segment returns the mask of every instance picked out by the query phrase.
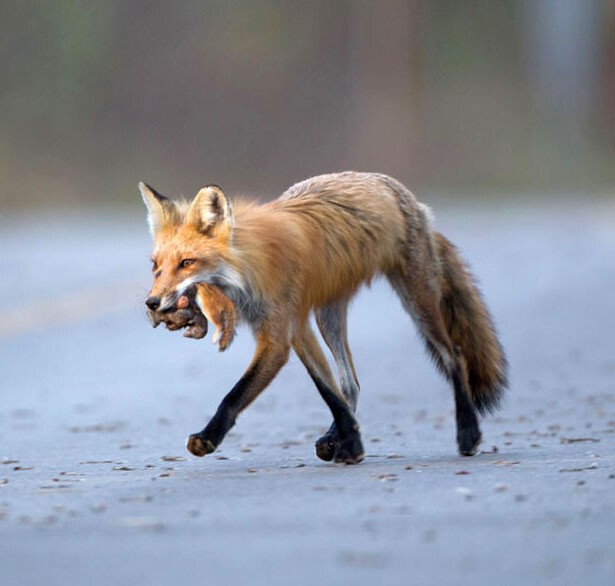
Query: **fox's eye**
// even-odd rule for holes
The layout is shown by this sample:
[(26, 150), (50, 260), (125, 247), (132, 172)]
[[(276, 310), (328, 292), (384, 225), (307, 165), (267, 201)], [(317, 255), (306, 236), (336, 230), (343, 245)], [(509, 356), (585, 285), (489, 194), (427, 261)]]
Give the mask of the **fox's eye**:
[(195, 260), (193, 259), (185, 259), (181, 261), (179, 265), (179, 268), (184, 269), (190, 266), (195, 263)]

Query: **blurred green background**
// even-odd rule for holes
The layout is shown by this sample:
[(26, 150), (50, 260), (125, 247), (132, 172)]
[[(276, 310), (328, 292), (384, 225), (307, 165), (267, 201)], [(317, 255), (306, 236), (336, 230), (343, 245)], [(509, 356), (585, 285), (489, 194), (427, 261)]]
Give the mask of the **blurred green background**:
[(0, 45), (2, 60), (0, 95), (0, 206), (5, 210), (44, 206), (138, 206), (136, 183), (140, 178), (173, 195), (192, 195), (203, 183), (216, 182), (229, 191), (272, 197), (299, 179), (323, 172), (348, 169), (379, 171), (395, 176), (414, 190), (495, 197), (508, 194), (615, 193), (615, 2), (607, 0), (435, 1), (266, 0), (152, 1), (1, 0), (0, 5)]

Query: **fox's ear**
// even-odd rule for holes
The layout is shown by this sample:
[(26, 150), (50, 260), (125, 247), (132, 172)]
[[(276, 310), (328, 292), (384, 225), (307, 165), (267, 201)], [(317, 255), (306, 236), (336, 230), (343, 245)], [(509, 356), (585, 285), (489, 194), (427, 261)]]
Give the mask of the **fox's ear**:
[(174, 205), (173, 202), (143, 182), (139, 182), (138, 186), (148, 211), (148, 223), (152, 237), (155, 238), (157, 233), (165, 222)]
[(223, 192), (217, 185), (209, 185), (202, 188), (195, 197), (191, 205), (189, 213), (189, 219), (201, 233), (211, 235), (214, 231), (220, 235), (227, 232), (229, 236), (232, 229), (232, 209), (230, 204)]

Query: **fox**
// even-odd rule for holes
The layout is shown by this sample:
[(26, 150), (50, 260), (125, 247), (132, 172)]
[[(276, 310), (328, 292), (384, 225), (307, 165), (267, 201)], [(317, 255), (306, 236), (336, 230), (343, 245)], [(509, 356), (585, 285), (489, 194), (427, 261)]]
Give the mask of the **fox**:
[[(255, 355), (244, 374), (222, 400), (216, 412), (201, 431), (189, 435), (186, 446), (193, 455), (201, 457), (216, 451), (240, 414), (268, 386), (288, 360), (291, 350), (297, 355), (331, 413), (333, 420), (325, 434), (314, 443), (318, 459), (356, 465), (365, 457), (356, 411), (360, 387), (347, 336), (348, 305), (361, 286), (380, 276), (387, 279), (418, 330), (429, 354), (452, 387), (455, 409), (457, 449), (463, 457), (477, 454), (482, 437), (477, 416), (496, 411), (508, 386), (508, 363), (491, 315), (474, 278), (455, 246), (434, 228), (433, 213), (400, 182), (384, 174), (347, 171), (316, 176), (292, 185), (276, 199), (261, 203), (249, 199), (229, 199), (218, 185), (205, 185), (190, 202), (171, 200), (143, 182), (139, 183), (153, 242), (153, 285), (145, 301), (148, 310), (162, 313), (175, 311), (179, 298), (201, 282), (219, 289), (235, 308), (238, 322), (250, 327), (256, 342)], [(337, 368), (335, 377), (309, 320), (312, 314)]]

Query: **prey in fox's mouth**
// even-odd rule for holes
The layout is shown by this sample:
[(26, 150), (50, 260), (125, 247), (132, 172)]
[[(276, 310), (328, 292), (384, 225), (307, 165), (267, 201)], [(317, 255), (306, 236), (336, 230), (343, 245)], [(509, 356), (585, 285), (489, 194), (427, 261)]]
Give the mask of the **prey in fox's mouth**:
[(175, 306), (163, 311), (152, 310), (148, 308), (147, 313), (148, 318), (155, 329), (163, 322), (169, 331), (174, 331), (185, 328), (184, 337), (196, 339), (201, 339), (206, 336), (208, 329), (208, 321), (198, 307), (195, 301), (195, 296), (196, 288), (188, 291), (178, 298)]
[(199, 283), (188, 288), (178, 299), (175, 305), (163, 311), (150, 309), (148, 304), (147, 314), (153, 327), (157, 327), (160, 323), (164, 323), (169, 331), (173, 331), (185, 328), (184, 337), (196, 339), (202, 339), (208, 332), (208, 320), (216, 327), (213, 337), (213, 343), (218, 345), (220, 351), (226, 350), (234, 339), (237, 316), (234, 305), (218, 287)]

